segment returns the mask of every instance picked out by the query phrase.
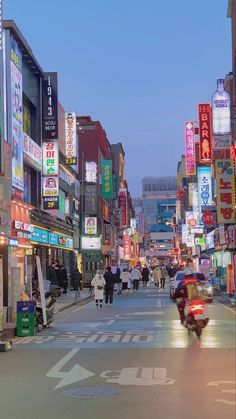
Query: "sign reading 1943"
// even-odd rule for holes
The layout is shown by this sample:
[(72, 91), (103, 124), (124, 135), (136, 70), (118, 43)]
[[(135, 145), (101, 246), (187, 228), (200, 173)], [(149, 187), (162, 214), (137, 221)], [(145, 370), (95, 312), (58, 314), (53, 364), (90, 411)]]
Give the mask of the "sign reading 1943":
[(45, 73), (43, 83), (43, 122), (42, 126), (43, 130), (43, 140), (55, 139), (59, 138), (58, 137), (58, 113), (57, 104), (58, 100), (57, 85), (57, 72), (51, 72), (49, 73)]

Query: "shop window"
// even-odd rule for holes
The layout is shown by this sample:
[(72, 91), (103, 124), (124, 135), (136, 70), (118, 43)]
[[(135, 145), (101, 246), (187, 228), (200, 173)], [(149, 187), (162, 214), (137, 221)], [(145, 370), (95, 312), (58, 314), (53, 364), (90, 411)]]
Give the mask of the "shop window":
[(24, 94), (23, 97), (23, 131), (36, 142), (36, 109), (35, 107)]

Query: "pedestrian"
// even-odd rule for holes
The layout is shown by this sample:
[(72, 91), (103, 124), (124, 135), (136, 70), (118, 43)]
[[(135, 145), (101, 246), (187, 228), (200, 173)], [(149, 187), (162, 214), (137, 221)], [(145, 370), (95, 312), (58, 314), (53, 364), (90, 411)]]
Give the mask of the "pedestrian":
[(64, 264), (62, 263), (60, 266), (60, 282), (61, 286), (63, 289), (63, 293), (67, 293), (68, 283), (68, 279), (67, 270)]
[(146, 287), (149, 280), (149, 276), (150, 272), (147, 266), (146, 264), (142, 270), (142, 275), (143, 287)]
[(165, 281), (168, 277), (168, 273), (166, 268), (164, 264), (164, 262), (161, 267), (161, 289), (164, 290), (165, 286)]
[(58, 285), (57, 276), (55, 268), (55, 261), (52, 259), (50, 264), (48, 268), (48, 279), (51, 283), (53, 285)]
[(54, 268), (56, 273), (57, 281), (57, 285), (62, 288), (63, 288), (63, 284), (61, 284), (60, 279), (60, 264), (59, 260), (55, 260)]
[(138, 265), (137, 265), (132, 269), (131, 274), (131, 280), (133, 281), (134, 291), (138, 291), (139, 287), (139, 282), (142, 278), (142, 276)]
[(94, 287), (94, 296), (96, 304), (96, 306), (100, 305), (101, 309), (103, 305), (104, 290), (106, 283), (101, 271), (102, 270), (98, 270), (97, 269), (96, 274), (91, 282), (91, 286)]
[(161, 271), (159, 266), (158, 265), (154, 268), (153, 273), (153, 275), (154, 283), (157, 288), (159, 288), (161, 277)]
[(82, 275), (79, 270), (77, 266), (77, 264), (72, 272), (71, 277), (71, 285), (73, 289), (75, 292), (75, 298), (74, 303), (75, 303), (79, 300), (80, 296), (80, 292), (82, 279)]
[(168, 271), (169, 278), (173, 278), (175, 275), (177, 271), (177, 270), (172, 262), (171, 264), (167, 269), (167, 273)]
[(104, 275), (105, 283), (106, 283), (105, 288), (105, 303), (107, 306), (109, 301), (109, 305), (112, 306), (113, 300), (113, 296), (115, 280), (115, 275), (111, 272), (111, 268), (112, 267), (108, 266)]
[(121, 272), (120, 268), (117, 268), (117, 270), (115, 276), (115, 281), (118, 295), (120, 295), (121, 294), (122, 286)]
[(126, 267), (121, 274), (122, 286), (123, 293), (124, 295), (128, 295), (129, 285), (130, 277), (130, 273), (128, 269)]

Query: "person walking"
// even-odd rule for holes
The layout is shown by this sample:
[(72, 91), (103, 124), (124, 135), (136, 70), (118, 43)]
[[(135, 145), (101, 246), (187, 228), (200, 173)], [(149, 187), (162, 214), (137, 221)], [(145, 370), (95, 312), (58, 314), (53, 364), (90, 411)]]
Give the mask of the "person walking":
[(177, 270), (173, 264), (172, 262), (171, 264), (167, 269), (168, 274), (170, 279), (174, 277), (177, 271)]
[(160, 283), (161, 279), (161, 271), (159, 266), (158, 265), (154, 268), (153, 273), (153, 275), (154, 283), (157, 288), (159, 288)]
[(109, 305), (112, 306), (113, 300), (113, 296), (115, 280), (115, 275), (111, 272), (111, 268), (112, 267), (108, 266), (104, 275), (105, 283), (105, 304), (107, 305), (109, 301)]
[(143, 287), (146, 287), (149, 280), (149, 276), (150, 272), (147, 266), (146, 264), (142, 270), (142, 275)]
[(60, 279), (61, 279), (60, 276), (60, 268), (61, 266), (59, 260), (55, 260), (54, 267), (56, 273), (57, 281), (57, 285), (62, 288), (63, 288), (63, 284), (61, 284)]
[(80, 291), (82, 279), (82, 275), (79, 270), (77, 266), (78, 265), (76, 265), (71, 275), (71, 285), (72, 287), (75, 292), (75, 298), (74, 303), (78, 302), (80, 297)]
[(139, 282), (142, 278), (142, 276), (140, 270), (138, 266), (137, 266), (133, 268), (131, 272), (131, 281), (133, 282), (134, 290), (134, 291), (138, 291), (139, 287)]
[(91, 282), (91, 286), (94, 287), (94, 296), (96, 304), (96, 306), (100, 305), (101, 309), (103, 305), (104, 290), (106, 283), (101, 271), (102, 270), (97, 270), (95, 275)]
[(120, 268), (117, 268), (117, 270), (115, 276), (115, 281), (117, 289), (118, 296), (119, 295), (121, 295), (122, 285), (121, 272)]
[(168, 279), (168, 275), (167, 270), (164, 264), (162, 264), (161, 269), (161, 289), (164, 290), (165, 286), (165, 281), (167, 277)]
[(128, 295), (129, 285), (130, 277), (130, 273), (128, 269), (126, 267), (121, 274), (122, 286), (123, 293), (124, 295)]
[(52, 259), (50, 264), (48, 268), (48, 279), (51, 283), (53, 285), (58, 285), (57, 276), (55, 269), (55, 263), (53, 259)]
[(67, 293), (68, 283), (68, 281), (67, 270), (64, 264), (62, 263), (60, 267), (60, 273), (59, 275), (61, 287), (63, 288), (63, 293)]

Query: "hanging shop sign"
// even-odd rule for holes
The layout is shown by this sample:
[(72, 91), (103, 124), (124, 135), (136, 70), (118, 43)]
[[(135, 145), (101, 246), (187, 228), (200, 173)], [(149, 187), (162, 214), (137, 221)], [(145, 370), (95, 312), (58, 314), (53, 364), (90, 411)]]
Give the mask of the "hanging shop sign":
[(120, 228), (126, 228), (127, 226), (127, 189), (123, 188), (125, 189), (119, 189), (118, 200), (118, 207), (120, 211)]
[(48, 72), (44, 74), (43, 87), (43, 111), (42, 115), (43, 120), (42, 127), (42, 132), (43, 140), (52, 140), (58, 138), (58, 95), (57, 76), (57, 72)]
[(97, 214), (97, 185), (86, 185), (84, 186), (85, 192), (85, 213), (89, 215)]
[(11, 102), (12, 146), (12, 186), (18, 189), (23, 192), (24, 190), (24, 183), (23, 160), (22, 128), (23, 112), (22, 84), (21, 63), (22, 58), (21, 53), (19, 50), (18, 44), (15, 39), (11, 36), (11, 61), (10, 65), (11, 71)]
[(27, 163), (38, 171), (42, 172), (42, 148), (25, 133), (23, 131), (23, 143), (24, 159)]
[(88, 235), (96, 235), (97, 233), (97, 217), (85, 217), (85, 234)]
[(131, 259), (131, 239), (128, 233), (126, 232), (124, 232), (123, 237), (123, 241), (124, 255), (124, 259), (128, 260)]
[(89, 183), (96, 183), (97, 181), (97, 163), (95, 162), (85, 162), (85, 181)]
[(187, 247), (193, 247), (195, 243), (194, 240), (194, 234), (191, 234), (189, 228), (187, 224), (182, 224), (182, 243), (185, 243)]
[(72, 174), (69, 174), (61, 165), (59, 168), (59, 175), (60, 179), (61, 179), (70, 186), (75, 182), (75, 179)]
[(188, 122), (185, 122), (185, 154), (186, 174), (188, 176), (197, 174), (196, 173), (196, 164), (195, 153), (194, 132), (194, 122), (190, 121), (186, 121)]
[(229, 225), (231, 226), (227, 226), (226, 233), (226, 242), (228, 245), (236, 247), (236, 225)]
[(81, 239), (81, 246), (83, 250), (87, 249), (100, 250), (101, 248), (101, 237), (94, 237), (82, 236)]
[(217, 219), (219, 224), (234, 224), (236, 219), (235, 202), (235, 190), (234, 169), (234, 165), (233, 161), (228, 159), (222, 160), (216, 160), (215, 164), (217, 188)]
[(112, 198), (113, 191), (112, 190), (113, 183), (112, 174), (112, 161), (110, 160), (102, 160), (102, 194), (103, 198), (109, 199)]
[(211, 105), (207, 103), (203, 103), (198, 105), (199, 130), (199, 159), (201, 163), (206, 164), (210, 164), (212, 159), (212, 114)]
[(186, 223), (189, 228), (193, 228), (197, 226), (198, 224), (198, 214), (193, 211), (186, 211)]
[(213, 134), (229, 134), (231, 131), (230, 105), (230, 97), (228, 93), (224, 89), (224, 79), (217, 79), (217, 88), (216, 92), (212, 95), (212, 108), (213, 130)]
[(34, 226), (32, 226), (32, 230), (30, 236), (31, 241), (34, 242), (50, 245), (57, 247), (62, 247), (66, 249), (73, 249), (73, 238), (60, 234), (48, 231), (49, 230), (44, 230)]
[(18, 238), (19, 239), (30, 239), (30, 237), (32, 229), (31, 225), (25, 222), (20, 221), (18, 220), (14, 220), (12, 224), (13, 231), (12, 232), (13, 236)]
[(43, 184), (43, 196), (47, 197), (50, 196), (58, 196), (59, 194), (59, 186), (58, 177), (53, 177), (55, 176), (49, 177), (51, 176), (46, 176), (42, 178)]
[(43, 197), (43, 209), (46, 210), (58, 210), (59, 208), (59, 196), (45, 196), (47, 197)]
[(107, 245), (111, 245), (111, 235), (112, 231), (111, 226), (110, 224), (104, 224), (104, 244)]
[(231, 134), (219, 135), (214, 134), (213, 137), (213, 150), (222, 150), (229, 149), (232, 143), (232, 136)]
[(103, 200), (102, 205), (103, 218), (105, 221), (110, 222), (111, 220), (111, 213), (110, 206), (106, 203), (107, 202)]
[(58, 165), (59, 159), (58, 142), (56, 141), (47, 141), (43, 143), (43, 175), (46, 176), (58, 176), (59, 170)]
[(210, 211), (204, 211), (202, 214), (202, 222), (206, 225), (214, 225), (215, 223), (215, 216), (214, 212)]
[(198, 184), (199, 202), (199, 206), (211, 206), (212, 204), (212, 188), (211, 171), (211, 167), (209, 166), (201, 166), (200, 168), (199, 166), (197, 170), (198, 174)]
[(65, 144), (66, 160), (66, 164), (71, 165), (77, 165), (77, 154), (76, 133), (76, 113), (72, 112), (74, 113), (65, 113)]

